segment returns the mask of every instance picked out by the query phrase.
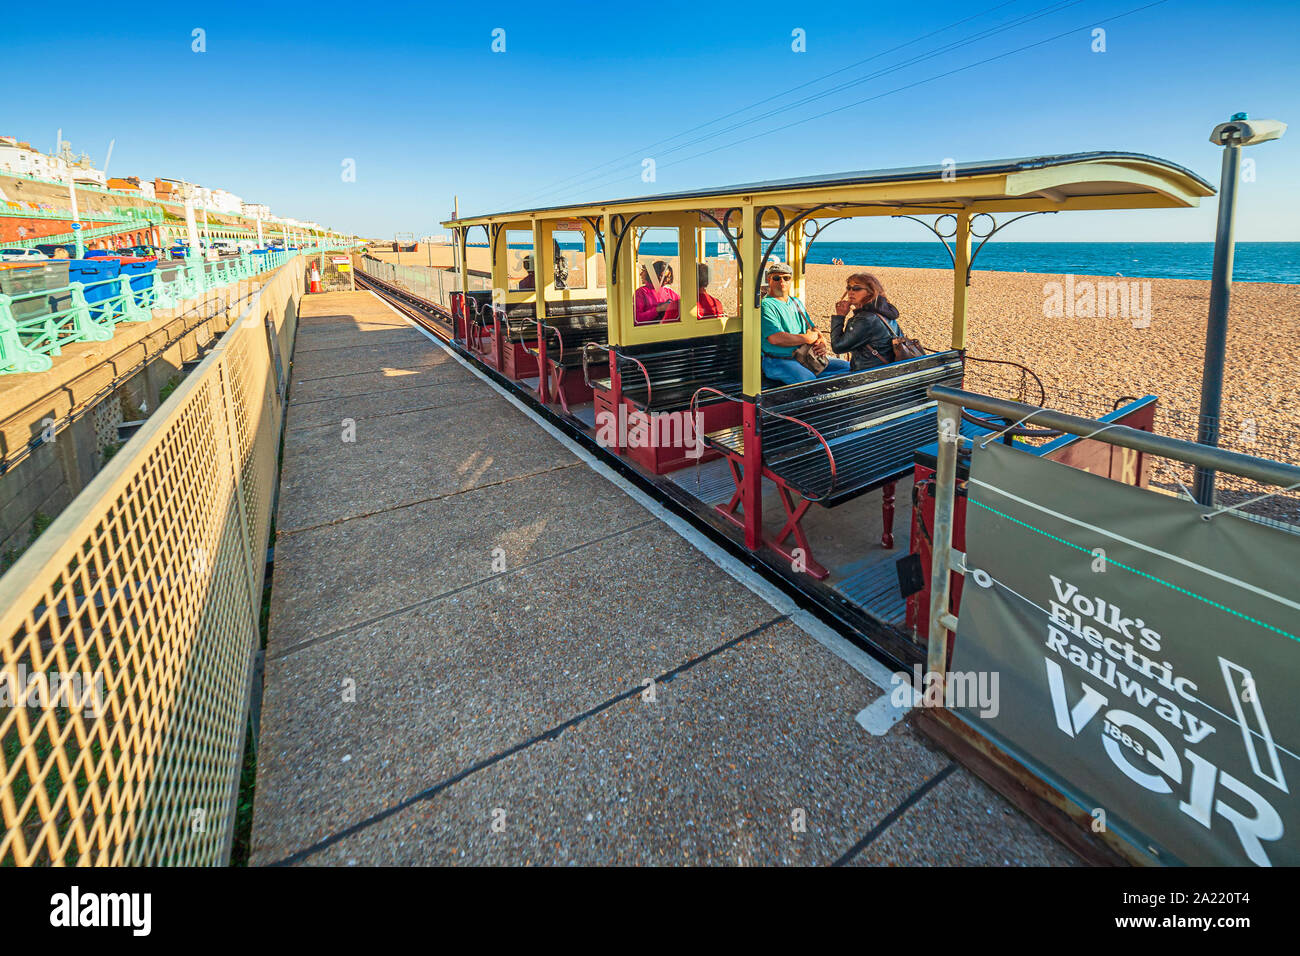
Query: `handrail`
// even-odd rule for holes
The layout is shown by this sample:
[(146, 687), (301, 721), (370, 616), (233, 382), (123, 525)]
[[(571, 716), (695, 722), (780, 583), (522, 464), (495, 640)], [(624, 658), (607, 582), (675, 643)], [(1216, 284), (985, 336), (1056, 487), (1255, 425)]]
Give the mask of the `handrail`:
[[(64, 346), (83, 341), (106, 341), (112, 338), (117, 323), (150, 321), (156, 308), (171, 308), (181, 300), (276, 269), (290, 260), (288, 251), (252, 253), (214, 261), (190, 260), (163, 273), (158, 270), (159, 262), (151, 272), (120, 275), (87, 283), (71, 282), (63, 286), (10, 295), (0, 295), (0, 375), (47, 371)], [(328, 245), (301, 250), (307, 256), (327, 251)], [(34, 300), (45, 304), (33, 315), (30, 307)], [(136, 279), (146, 279), (138, 289), (131, 285)]]
[(648, 410), (652, 401), (652, 390), (651, 379), (649, 375), (648, 370), (642, 362), (634, 357), (625, 355), (616, 348), (612, 346), (610, 350), (618, 360), (625, 359), (638, 365), (641, 369), (646, 381), (647, 389), (647, 394), (645, 403)]
[(974, 356), (963, 351), (963, 359), (980, 363), (1009, 365), (1021, 369), (1022, 375), (1026, 374), (1034, 379), (1040, 390), (1040, 405), (1046, 405), (1046, 396), (1045, 387), (1040, 379), (1033, 370), (1020, 363), (1007, 360), (998, 360)]
[[(539, 319), (537, 323), (540, 329), (547, 330), (554, 332), (559, 343), (559, 354), (557, 362), (562, 365), (564, 353), (564, 347), (563, 336), (558, 328)], [(545, 349), (544, 332), (539, 338), (539, 350), (538, 357), (548, 361), (550, 360), (543, 355)]]
[(470, 347), (476, 351), (481, 351), (483, 342), (486, 332), (487, 323), (482, 318), (483, 311), (494, 308), (491, 303), (477, 303), (467, 298), (465, 304), (474, 306), (467, 309), (469, 322), (468, 329), (471, 338)]
[(546, 352), (546, 329), (555, 333), (559, 346), (559, 355), (554, 367), (554, 394), (552, 400), (556, 397), (560, 398), (562, 404), (567, 409), (567, 404), (561, 391), (564, 372), (563, 362), (564, 350), (563, 336), (558, 328), (538, 319), (537, 324), (541, 331), (539, 335), (537, 356), (538, 372), (538, 379), (544, 397), (548, 390), (546, 381), (552, 365), (551, 361)]
[[(541, 372), (540, 366), (541, 350), (544, 347), (539, 334), (538, 349), (528, 347), (526, 336), (524, 331), (528, 323), (519, 325), (517, 344), (527, 354), (539, 360), (539, 380)], [(511, 331), (508, 312), (503, 307), (501, 311), (506, 327), (506, 335), (509, 340)], [(533, 324), (540, 324), (536, 317), (536, 311), (534, 311)]]
[[(760, 414), (765, 414), (792, 422), (805, 428), (821, 443), (828, 457), (831, 474), (831, 483), (825, 492), (815, 498), (801, 491), (802, 498), (815, 503), (823, 501), (830, 497), (837, 484), (837, 468), (832, 450), (822, 434), (812, 425), (794, 417), (763, 408), (760, 403), (753, 403)], [(711, 386), (702, 386), (693, 393), (689, 406), (692, 420), (694, 420), (697, 413), (696, 400), (701, 392), (711, 392), (727, 400), (746, 405), (744, 400), (736, 398)]]
[(589, 363), (587, 350), (593, 347), (603, 349), (607, 355), (612, 351), (611, 347), (605, 344), (590, 341), (585, 343), (582, 349), (582, 366), (584, 382), (589, 389), (594, 387), (589, 377)]
[(939, 385), (931, 385), (927, 394), (937, 401), (996, 415), (1009, 421), (1026, 421), (1032, 418), (1044, 425), (1074, 435), (1133, 449), (1157, 456), (1234, 474), (1266, 484), (1288, 487), (1300, 481), (1300, 467), (1145, 431), (1120, 424), (1099, 426), (1099, 422), (1050, 409), (1032, 406)]

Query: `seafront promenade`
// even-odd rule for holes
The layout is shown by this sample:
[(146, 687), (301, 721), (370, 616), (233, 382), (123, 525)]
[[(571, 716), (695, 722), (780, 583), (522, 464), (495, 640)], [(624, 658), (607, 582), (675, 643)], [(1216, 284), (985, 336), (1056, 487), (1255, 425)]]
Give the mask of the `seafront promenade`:
[(252, 839), (253, 865), (492, 864), (1071, 864), (1072, 854), (916, 731), (909, 716), (890, 724), (884, 668), (827, 632), (778, 594), (753, 590), (727, 556), (699, 549), (648, 507), (369, 292), (314, 295), (303, 302), (288, 398)]

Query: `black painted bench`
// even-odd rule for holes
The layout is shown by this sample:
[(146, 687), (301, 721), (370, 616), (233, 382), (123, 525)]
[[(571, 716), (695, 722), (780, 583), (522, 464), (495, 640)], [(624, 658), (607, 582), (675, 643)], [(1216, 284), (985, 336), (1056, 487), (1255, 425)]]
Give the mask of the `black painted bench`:
[[(740, 419), (740, 405), (713, 394), (691, 407), (692, 398), (704, 386), (728, 396), (740, 393), (742, 385), (742, 338), (739, 331), (685, 339), (609, 348), (610, 375), (591, 380), (597, 423), (609, 415), (628, 424), (626, 447), (620, 438), (619, 450), (656, 475), (667, 473), (719, 454), (703, 446), (703, 433), (736, 424)], [(636, 431), (638, 421), (647, 426), (645, 432)]]
[[(698, 389), (707, 386), (729, 394), (740, 392), (742, 385), (742, 337), (739, 331), (675, 341), (616, 347), (610, 350), (616, 358), (620, 382), (619, 397), (646, 411), (659, 412), (686, 410)], [(609, 391), (612, 387), (612, 376), (591, 380), (595, 388)], [(722, 401), (716, 397), (710, 397), (709, 401)]]
[(546, 401), (559, 403), (568, 413), (570, 400), (586, 401), (590, 390), (576, 378), (566, 382), (566, 372), (583, 367), (585, 350), (587, 344), (604, 345), (608, 338), (607, 304), (602, 301), (548, 302), (545, 318), (534, 326), (532, 333), (541, 345), (528, 351), (536, 356), (543, 371), (542, 394)]
[[(815, 561), (800, 522), (811, 503), (831, 508), (878, 488), (882, 489), (883, 547), (893, 548), (894, 483), (912, 471), (914, 451), (934, 441), (937, 431), (937, 403), (926, 396), (928, 387), (938, 384), (961, 387), (964, 359), (959, 351), (947, 351), (864, 371), (764, 390), (758, 398), (757, 428), (764, 476), (774, 481), (788, 517), (778, 536), (763, 542), (816, 577), (825, 578), (829, 572)], [(735, 524), (745, 526), (735, 513), (741, 504), (745, 445), (744, 427), (738, 426), (706, 434), (706, 442), (727, 456), (737, 490), (730, 501), (716, 509)], [(792, 536), (801, 554), (797, 556), (783, 544)], [(796, 506), (791, 492), (801, 499)]]

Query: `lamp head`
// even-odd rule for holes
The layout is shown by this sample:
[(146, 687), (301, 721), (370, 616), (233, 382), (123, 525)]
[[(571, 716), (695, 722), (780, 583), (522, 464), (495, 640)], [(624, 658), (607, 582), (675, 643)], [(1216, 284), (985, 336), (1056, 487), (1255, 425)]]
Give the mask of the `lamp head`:
[(1249, 120), (1247, 113), (1236, 113), (1229, 122), (1218, 124), (1211, 133), (1210, 141), (1216, 145), (1225, 146), (1248, 146), (1280, 138), (1287, 129), (1287, 124), (1281, 121), (1265, 119)]

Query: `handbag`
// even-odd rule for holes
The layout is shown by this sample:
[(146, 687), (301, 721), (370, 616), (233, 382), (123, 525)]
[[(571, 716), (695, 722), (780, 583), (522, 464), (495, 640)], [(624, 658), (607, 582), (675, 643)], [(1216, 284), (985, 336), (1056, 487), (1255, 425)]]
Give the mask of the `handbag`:
[[(829, 363), (828, 358), (816, 354), (813, 344), (804, 344), (797, 347), (792, 357), (815, 375), (819, 375), (825, 370)], [(807, 314), (802, 308), (802, 303), (798, 303), (798, 313), (806, 325), (806, 331), (813, 331), (815, 327)]]
[(804, 344), (797, 347), (792, 357), (815, 375), (819, 375), (828, 367), (829, 361), (826, 357), (818, 355), (813, 351), (814, 346), (810, 344)]
[(928, 353), (918, 339), (907, 337), (896, 337), (891, 340), (894, 354), (894, 361), (922, 357)]
[[(901, 335), (891, 337), (892, 361), (894, 362), (921, 357), (929, 353), (917, 339)], [(891, 360), (887, 360), (877, 351), (869, 345), (866, 347), (883, 363), (888, 364)], [(885, 325), (888, 331), (892, 333), (895, 329), (878, 313), (872, 313)], [(901, 326), (897, 329), (901, 334)]]

